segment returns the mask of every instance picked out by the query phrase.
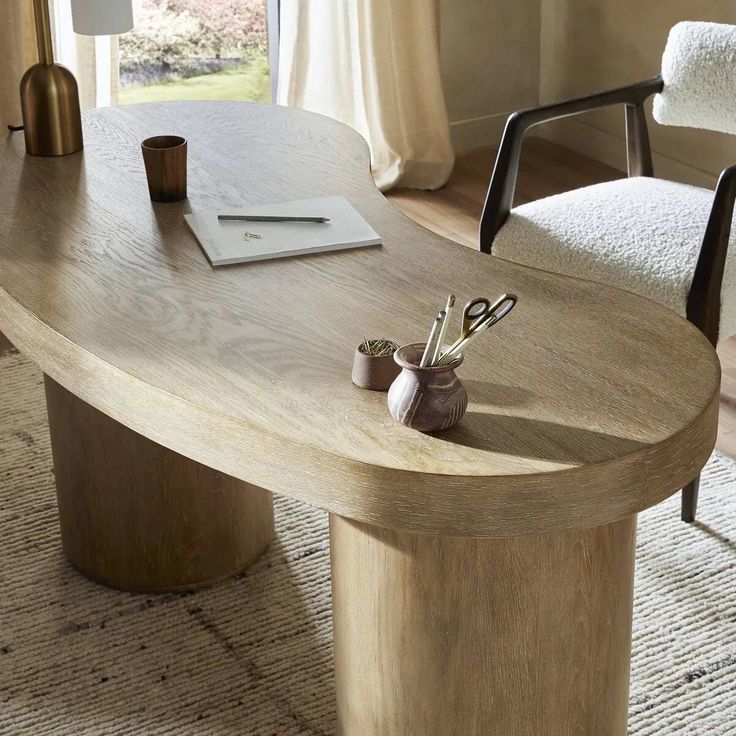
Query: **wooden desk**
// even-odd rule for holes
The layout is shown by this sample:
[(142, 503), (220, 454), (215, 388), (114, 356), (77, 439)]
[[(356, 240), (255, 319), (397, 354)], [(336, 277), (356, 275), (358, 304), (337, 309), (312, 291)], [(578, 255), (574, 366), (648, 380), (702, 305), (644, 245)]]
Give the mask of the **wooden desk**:
[[(624, 736), (626, 728), (636, 513), (675, 492), (697, 474), (712, 450), (716, 434), (719, 363), (702, 334), (672, 312), (632, 294), (519, 266), (454, 244), (419, 227), (390, 206), (371, 184), (367, 147), (357, 133), (324, 117), (282, 108), (235, 103), (174, 103), (106, 109), (85, 114), (85, 152), (60, 159), (26, 157), (21, 136), (8, 136), (0, 146), (0, 329), (45, 371), (65, 551), (80, 571), (112, 585), (140, 589), (192, 587), (224, 576), (254, 560), (272, 536), (271, 491), (298, 498), (330, 511), (339, 729), (347, 736), (395, 734), (513, 736), (572, 734)], [(359, 390), (349, 382), (353, 348), (364, 336), (416, 341), (450, 291), (461, 301), (508, 290), (521, 295), (515, 312), (473, 348), (460, 372), (470, 394), (469, 412), (457, 428), (435, 436), (417, 434), (390, 419), (383, 394)], [(382, 247), (211, 270), (182, 222), (188, 209), (230, 207), (335, 193), (347, 195), (385, 240)], [(151, 205), (138, 143), (147, 136), (165, 133), (183, 134), (189, 141), (189, 201)]]

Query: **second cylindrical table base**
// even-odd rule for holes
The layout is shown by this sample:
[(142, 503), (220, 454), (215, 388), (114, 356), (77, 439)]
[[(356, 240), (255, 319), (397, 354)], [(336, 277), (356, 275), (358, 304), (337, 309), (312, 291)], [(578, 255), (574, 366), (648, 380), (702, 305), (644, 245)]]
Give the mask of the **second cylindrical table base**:
[(334, 635), (339, 733), (345, 736), (376, 736), (383, 734), (434, 736), (564, 736), (568, 735), (625, 736), (627, 728), (635, 532), (635, 517), (586, 531), (502, 539), (479, 539), (424, 536), (385, 530), (331, 515), (330, 526), (332, 558)]
[(182, 456), (134, 432), (77, 398), (47, 376), (46, 391), (63, 546), (68, 559), (85, 575), (108, 586), (129, 590), (159, 592), (192, 589), (213, 583), (245, 569), (261, 555), (271, 541), (274, 531), (272, 493), (235, 479)]

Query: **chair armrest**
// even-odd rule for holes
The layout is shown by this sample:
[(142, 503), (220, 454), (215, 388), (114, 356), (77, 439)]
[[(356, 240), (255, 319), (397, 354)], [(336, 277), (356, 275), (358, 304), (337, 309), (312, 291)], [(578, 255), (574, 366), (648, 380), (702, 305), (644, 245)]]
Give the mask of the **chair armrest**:
[[(565, 101), (519, 111), (512, 114), (507, 120), (481, 217), (480, 228), (480, 250), (490, 253), (492, 241), (508, 216), (512, 205), (519, 165), (523, 137), (530, 128), (541, 123), (575, 115), (616, 104), (625, 104), (627, 108), (627, 134), (630, 138), (629, 156), (650, 156), (642, 104), (653, 94), (661, 91), (664, 83), (659, 75), (651, 79), (631, 85)], [(639, 173), (646, 174), (646, 164), (638, 166)]]
[(717, 184), (711, 209), (688, 297), (686, 307), (687, 318), (703, 332), (713, 345), (717, 346), (720, 316), (720, 296), (731, 231), (734, 205), (736, 204), (736, 164), (725, 169), (721, 174)]

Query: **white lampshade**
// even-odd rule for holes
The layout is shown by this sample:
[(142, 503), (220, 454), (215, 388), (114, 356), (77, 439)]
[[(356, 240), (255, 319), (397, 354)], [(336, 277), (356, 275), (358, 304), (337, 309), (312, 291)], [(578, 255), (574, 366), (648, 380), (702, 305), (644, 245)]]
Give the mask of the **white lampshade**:
[(79, 34), (86, 35), (111, 35), (124, 33), (132, 29), (134, 24), (133, 17), (132, 0), (71, 0), (71, 5), (74, 31)]

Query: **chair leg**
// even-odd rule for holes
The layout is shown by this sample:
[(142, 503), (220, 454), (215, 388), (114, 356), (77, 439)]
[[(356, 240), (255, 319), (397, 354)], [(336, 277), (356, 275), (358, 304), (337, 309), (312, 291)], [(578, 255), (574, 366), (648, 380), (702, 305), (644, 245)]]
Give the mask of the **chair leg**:
[(700, 474), (695, 479), (682, 489), (681, 516), (682, 521), (691, 523), (695, 520), (697, 507), (698, 496), (700, 481)]

